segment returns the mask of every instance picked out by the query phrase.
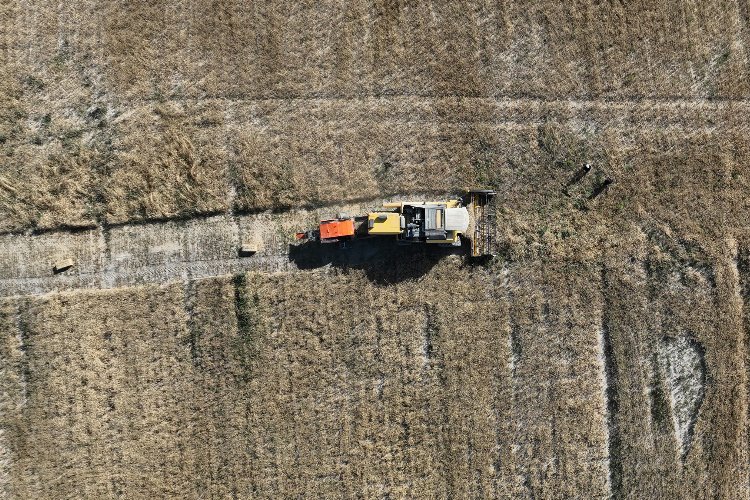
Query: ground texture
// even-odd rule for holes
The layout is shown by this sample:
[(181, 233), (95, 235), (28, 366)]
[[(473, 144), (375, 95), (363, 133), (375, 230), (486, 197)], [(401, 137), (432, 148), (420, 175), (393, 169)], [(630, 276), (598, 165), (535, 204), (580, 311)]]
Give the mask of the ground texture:
[[(611, 498), (750, 498), (750, 125), (750, 4), (746, 1), (579, 2), (243, 1), (0, 1), (0, 492), (10, 498), (124, 497)], [(474, 263), (461, 254), (376, 244), (341, 251), (293, 244), (291, 234), (337, 212), (358, 213), (389, 199), (442, 197), (470, 186), (496, 188), (498, 258)], [(55, 276), (51, 267), (65, 257), (75, 260), (74, 268)], [(259, 245), (254, 257), (237, 255), (242, 242)]]

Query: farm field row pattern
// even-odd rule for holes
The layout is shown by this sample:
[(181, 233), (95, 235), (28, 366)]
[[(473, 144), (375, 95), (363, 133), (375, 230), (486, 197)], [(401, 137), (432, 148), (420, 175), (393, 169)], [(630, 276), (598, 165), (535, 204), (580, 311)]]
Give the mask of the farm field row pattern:
[[(571, 176), (578, 156), (595, 152), (605, 156), (610, 174), (623, 178), (635, 174), (656, 155), (669, 155), (687, 144), (711, 143), (722, 150), (747, 147), (749, 102), (648, 101), (600, 102), (513, 100), (478, 98), (410, 98), (385, 97), (338, 101), (281, 100), (275, 103), (247, 100), (172, 101), (132, 105), (100, 104), (103, 127), (98, 129), (84, 112), (74, 130), (57, 128), (54, 110), (49, 123), (18, 131), (15, 138), (0, 145), (8, 151), (8, 160), (0, 169), (0, 232), (11, 233), (124, 224), (144, 220), (180, 219), (223, 213), (251, 213), (299, 207), (311, 208), (428, 189), (436, 193), (491, 183), (504, 188), (522, 176), (542, 194), (548, 177)], [(569, 138), (576, 150), (559, 150), (557, 167), (551, 173), (549, 157), (540, 138), (549, 132)]]
[[(466, 269), (458, 255), (442, 258), (415, 280), (407, 270), (387, 272), (379, 281), (358, 268), (274, 273), (254, 272), (168, 284), (1, 299), (0, 320), (3, 329), (2, 368), (3, 488), (15, 496), (85, 495), (100, 496), (279, 494), (347, 497), (351, 494), (413, 496), (587, 496), (671, 494), (700, 483), (701, 495), (738, 493), (745, 485), (747, 383), (745, 365), (747, 253), (716, 266), (714, 277), (702, 270), (649, 259), (645, 264), (609, 256), (603, 266), (585, 261)], [(673, 349), (694, 349), (696, 367), (671, 366)], [(697, 384), (694, 394), (674, 372)], [(680, 391), (695, 399), (678, 404)], [(679, 347), (688, 332), (693, 347)], [(45, 452), (53, 442), (58, 453)]]
[[(162, 0), (134, 1), (0, 2), (0, 496), (23, 498), (77, 497), (576, 498), (749, 498), (749, 428), (750, 302), (750, 10), (745, 0), (630, 2), (490, 2)], [(459, 255), (385, 249), (335, 254), (289, 245), (291, 234), (337, 212), (360, 213), (391, 197), (442, 197), (466, 187), (496, 187), (500, 257), (478, 266)], [(52, 264), (62, 256), (75, 259), (72, 270), (52, 276)], [(240, 258), (236, 249), (245, 241), (261, 247), (256, 257)], [(592, 172), (574, 184), (568, 182), (585, 162)]]
[(747, 133), (750, 18), (745, 2), (726, 0), (631, 5), (584, 2), (579, 4), (466, 1), (431, 4), (383, 1), (329, 2), (277, 2), (260, 6), (236, 0), (223, 0), (209, 5), (193, 0), (122, 4), (82, 0), (63, 4), (45, 1), (28, 10), (15, 1), (0, 5), (0, 113), (0, 233), (178, 218), (235, 211), (253, 212), (304, 205), (310, 207), (421, 189), (429, 177), (430, 189), (451, 190), (488, 181), (476, 157), (489, 155), (499, 169), (522, 163), (529, 179), (537, 182), (546, 175), (536, 143), (540, 127), (550, 126), (626, 157), (650, 146), (667, 153), (672, 134), (745, 137)]

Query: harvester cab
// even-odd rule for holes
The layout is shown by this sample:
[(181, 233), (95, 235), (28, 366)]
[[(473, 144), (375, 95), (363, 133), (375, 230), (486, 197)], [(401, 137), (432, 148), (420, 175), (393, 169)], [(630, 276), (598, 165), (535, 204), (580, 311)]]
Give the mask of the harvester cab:
[(382, 210), (371, 212), (364, 216), (352, 217), (340, 215), (336, 218), (321, 221), (317, 229), (296, 234), (297, 239), (306, 239), (328, 243), (381, 236), (393, 236), (399, 244), (421, 243), (451, 247), (461, 246), (463, 237), (470, 240), (470, 254), (474, 257), (492, 255), (495, 230), (495, 221), (490, 202), (495, 195), (495, 191), (487, 190), (468, 191), (463, 198), (444, 201), (409, 201), (385, 203)]

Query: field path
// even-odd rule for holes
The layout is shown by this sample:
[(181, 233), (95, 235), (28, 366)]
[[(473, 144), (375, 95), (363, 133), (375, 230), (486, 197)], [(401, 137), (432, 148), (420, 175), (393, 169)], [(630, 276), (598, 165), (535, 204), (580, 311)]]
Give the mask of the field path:
[[(313, 210), (300, 209), (281, 212), (244, 215), (224, 214), (180, 220), (146, 222), (80, 229), (66, 229), (36, 233), (0, 235), (0, 297), (32, 295), (80, 289), (106, 289), (145, 284), (168, 283), (252, 271), (283, 272), (321, 266), (321, 252), (318, 243), (296, 245), (294, 232), (314, 227), (317, 220), (341, 213), (359, 214), (379, 206), (381, 199), (347, 205), (329, 206)], [(74, 267), (59, 273), (54, 272), (55, 263), (72, 258)], [(255, 245), (259, 250), (253, 255), (241, 255), (239, 249), (244, 244)], [(332, 246), (323, 248), (322, 255), (337, 258), (338, 249)], [(424, 198), (425, 195), (412, 195), (401, 198)], [(350, 260), (354, 251), (343, 257)]]
[[(100, 227), (82, 230), (64, 230), (32, 234), (0, 236), (0, 296), (34, 295), (63, 290), (109, 288), (132, 285), (170, 282), (229, 274), (251, 270), (271, 272), (297, 269), (289, 259), (287, 246), (294, 231), (282, 232), (288, 221), (304, 214), (257, 215), (237, 217), (223, 215), (176, 221), (130, 224), (107, 228)], [(75, 266), (56, 275), (53, 270), (54, 263), (68, 258), (74, 260)], [(253, 256), (240, 256), (239, 247), (243, 242), (258, 245), (260, 250)]]

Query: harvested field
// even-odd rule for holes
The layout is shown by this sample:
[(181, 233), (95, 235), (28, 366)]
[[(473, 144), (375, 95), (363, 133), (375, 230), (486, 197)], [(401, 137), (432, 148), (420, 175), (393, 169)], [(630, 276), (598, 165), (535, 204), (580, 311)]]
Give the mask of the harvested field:
[[(614, 2), (217, 1), (55, 2), (0, 2), (0, 496), (11, 498), (296, 497), (355, 498), (750, 498), (750, 317), (750, 77), (750, 7), (745, 0)], [(361, 214), (389, 200), (446, 198), (468, 187), (496, 188), (498, 256), (478, 263), (453, 250), (399, 247), (383, 241), (339, 247), (294, 243), (293, 234), (337, 213)], [(238, 252), (245, 243), (258, 249), (251, 258)]]
[[(458, 284), (450, 276), (459, 270), (460, 260), (454, 257), (439, 264), (424, 280), (398, 283), (399, 274), (387, 275), (393, 286), (373, 285), (362, 271), (269, 275), (255, 273), (168, 286), (60, 295), (22, 301), (19, 321), (24, 345), (7, 347), (8, 356), (22, 348), (20, 366), (27, 366), (26, 401), (20, 410), (8, 417), (6, 438), (13, 453), (8, 478), (17, 496), (102, 495), (148, 496), (174, 494), (229, 496), (231, 492), (264, 496), (353, 495), (512, 495), (527, 487), (539, 492), (558, 490), (565, 482), (531, 472), (552, 457), (579, 479), (565, 486), (569, 491), (599, 495), (606, 491), (606, 453), (596, 335), (581, 340), (579, 356), (554, 364), (554, 372), (541, 377), (531, 362), (538, 350), (554, 350), (536, 327), (519, 321), (518, 338), (527, 350), (515, 368), (510, 367), (509, 321), (511, 316), (506, 291), (483, 268), (471, 272), (468, 279)], [(545, 409), (571, 425), (559, 428), (563, 440), (550, 436)], [(574, 388), (589, 395), (559, 406), (555, 394), (569, 394)], [(6, 386), (25, 375), (22, 368), (8, 368)], [(4, 315), (13, 325), (18, 309), (9, 304)], [(45, 443), (55, 442), (60, 452), (50, 458)], [(85, 491), (74, 482), (79, 473), (88, 478)], [(514, 392), (530, 383), (543, 391)], [(425, 287), (454, 293), (420, 294)], [(581, 329), (594, 327), (582, 320)]]
[[(57, 294), (36, 298), (5, 299), (3, 303), (5, 405), (6, 489), (16, 496), (99, 495), (149, 496), (160, 495), (353, 496), (553, 496), (664, 495), (727, 496), (746, 479), (746, 393), (735, 390), (746, 385), (740, 294), (708, 283), (733, 267), (717, 266), (715, 275), (650, 255), (637, 263), (604, 256), (604, 266), (594, 261), (561, 261), (494, 268), (466, 268), (459, 255), (440, 259), (418, 279), (380, 259), (381, 271), (333, 268), (276, 274), (257, 272), (163, 286)], [(684, 337), (695, 347), (694, 363), (681, 376), (695, 387), (692, 393), (674, 386), (667, 367), (676, 358), (664, 349)], [(44, 443), (54, 442), (60, 454), (49, 458)], [(166, 478), (143, 477), (143, 470), (160, 471)], [(701, 491), (681, 490), (684, 484), (701, 484)], [(681, 415), (691, 421), (689, 431), (681, 431)], [(681, 393), (702, 395), (681, 404)], [(719, 465), (726, 460), (739, 460), (735, 469)]]

